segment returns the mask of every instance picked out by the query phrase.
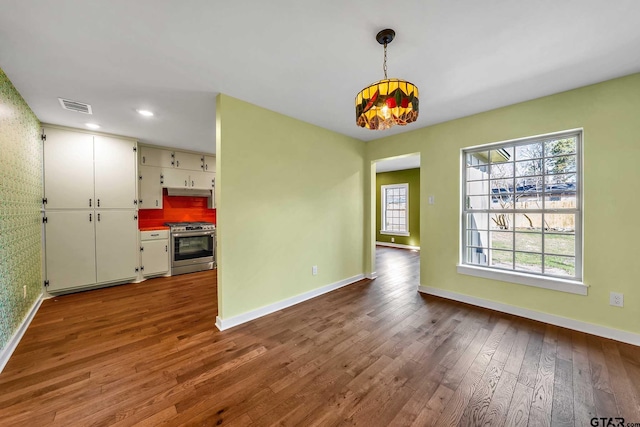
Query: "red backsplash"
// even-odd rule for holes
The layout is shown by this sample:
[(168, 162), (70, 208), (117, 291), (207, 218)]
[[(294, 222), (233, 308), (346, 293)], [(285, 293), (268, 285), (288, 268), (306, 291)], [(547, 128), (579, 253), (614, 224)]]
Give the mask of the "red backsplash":
[(167, 222), (195, 222), (199, 221), (216, 223), (216, 209), (207, 209), (207, 197), (167, 196), (167, 190), (163, 188), (163, 209), (139, 209), (139, 228), (163, 226)]

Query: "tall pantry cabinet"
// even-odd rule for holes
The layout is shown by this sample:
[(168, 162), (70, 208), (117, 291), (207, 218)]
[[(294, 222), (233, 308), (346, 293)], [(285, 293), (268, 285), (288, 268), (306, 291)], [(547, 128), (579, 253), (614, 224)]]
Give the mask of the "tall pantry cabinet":
[(130, 281), (137, 277), (137, 188), (136, 157), (137, 142), (130, 139), (111, 137), (45, 126), (43, 130), (44, 146), (44, 183), (45, 275), (45, 283), (49, 292), (72, 290), (103, 284)]

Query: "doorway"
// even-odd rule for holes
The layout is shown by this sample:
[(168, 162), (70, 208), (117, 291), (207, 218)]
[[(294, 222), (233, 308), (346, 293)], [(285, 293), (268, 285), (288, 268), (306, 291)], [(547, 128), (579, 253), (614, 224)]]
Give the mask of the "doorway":
[[(372, 221), (374, 241), (373, 271), (377, 270), (375, 264), (380, 262), (379, 254), (382, 250), (386, 254), (397, 251), (399, 257), (385, 257), (389, 259), (402, 259), (407, 250), (411, 252), (411, 258), (418, 260), (417, 274), (415, 278), (416, 286), (420, 284), (419, 275), (419, 254), (421, 242), (420, 224), (421, 220), (420, 209), (420, 153), (377, 160), (373, 162), (372, 197), (375, 201), (374, 207), (375, 217)], [(393, 275), (394, 265), (385, 265), (384, 271)]]

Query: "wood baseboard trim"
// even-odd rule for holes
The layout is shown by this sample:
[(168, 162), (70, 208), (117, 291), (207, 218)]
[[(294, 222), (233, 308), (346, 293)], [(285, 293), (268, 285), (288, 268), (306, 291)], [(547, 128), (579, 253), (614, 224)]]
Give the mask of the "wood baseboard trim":
[(26, 331), (41, 305), (43, 300), (43, 294), (40, 294), (35, 301), (20, 325), (0, 353), (0, 373), (2, 372)]
[(388, 247), (404, 249), (415, 250), (420, 250), (420, 246), (415, 246), (399, 244), (394, 243), (380, 242), (376, 241), (376, 245), (379, 246), (384, 246)]
[(559, 316), (493, 301), (436, 288), (421, 285), (417, 288), (419, 292), (469, 304), (480, 307), (494, 310), (570, 329), (639, 346), (640, 346), (640, 334), (630, 332)]
[(358, 274), (358, 275), (327, 285), (321, 287), (272, 304), (267, 305), (257, 309), (224, 319), (217, 315), (215, 325), (221, 331), (223, 331), (283, 309), (332, 291), (359, 281), (365, 278), (365, 274)]

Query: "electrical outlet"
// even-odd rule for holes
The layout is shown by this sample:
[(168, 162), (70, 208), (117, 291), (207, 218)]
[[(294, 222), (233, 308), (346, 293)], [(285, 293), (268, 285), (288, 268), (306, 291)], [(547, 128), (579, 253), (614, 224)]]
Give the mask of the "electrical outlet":
[(27, 295), (27, 286), (25, 285), (23, 285), (23, 299), (26, 299)]
[(428, 204), (430, 205), (434, 205), (435, 203), (435, 197), (433, 195), (429, 195), (431, 196), (428, 196)]
[(623, 307), (624, 301), (624, 297), (622, 293), (610, 292), (610, 305), (613, 306), (619, 307)]
[(393, 237), (391, 237), (391, 243), (394, 243), (395, 242), (395, 238)]
[(318, 274), (318, 268), (315, 264), (313, 267), (312, 265), (312, 275), (314, 275), (314, 276)]

